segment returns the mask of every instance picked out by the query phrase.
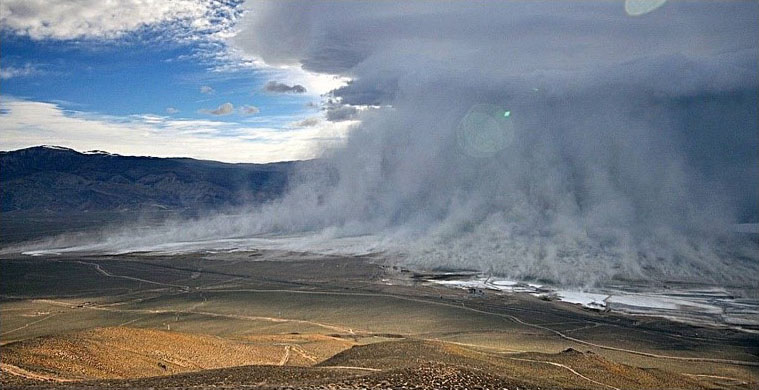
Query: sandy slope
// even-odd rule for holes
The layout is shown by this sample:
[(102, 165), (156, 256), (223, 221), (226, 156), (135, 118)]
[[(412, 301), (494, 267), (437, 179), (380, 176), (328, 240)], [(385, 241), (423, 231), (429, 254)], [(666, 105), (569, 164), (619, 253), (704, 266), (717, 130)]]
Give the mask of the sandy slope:
[(105, 379), (145, 377), (245, 365), (311, 365), (351, 345), (344, 340), (330, 338), (318, 335), (261, 335), (252, 337), (250, 341), (232, 340), (206, 335), (124, 327), (113, 327), (32, 339), (2, 346), (3, 363), (9, 372), (24, 372), (28, 378), (83, 379)]

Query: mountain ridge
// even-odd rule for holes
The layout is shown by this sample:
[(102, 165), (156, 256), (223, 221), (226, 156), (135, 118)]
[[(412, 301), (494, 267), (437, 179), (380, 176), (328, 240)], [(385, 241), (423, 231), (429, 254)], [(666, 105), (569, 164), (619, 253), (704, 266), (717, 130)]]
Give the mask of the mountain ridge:
[(265, 164), (229, 163), (188, 158), (165, 158), (142, 156), (124, 156), (103, 151), (80, 152), (69, 148), (50, 145), (43, 145), (0, 153), (0, 190), (2, 198), (2, 212), (20, 211), (55, 212), (113, 211), (156, 209), (167, 210), (191, 209), (195, 210), (214, 209), (268, 201), (279, 196), (286, 190), (289, 174), (296, 165), (305, 162), (281, 162)]

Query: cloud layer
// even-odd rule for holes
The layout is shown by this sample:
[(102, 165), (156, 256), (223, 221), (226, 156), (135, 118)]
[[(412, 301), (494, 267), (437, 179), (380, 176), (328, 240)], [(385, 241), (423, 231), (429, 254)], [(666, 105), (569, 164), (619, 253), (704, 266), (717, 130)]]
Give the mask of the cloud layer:
[(232, 27), (235, 14), (234, 5), (215, 1), (187, 0), (162, 1), (158, 0), (123, 0), (111, 1), (89, 0), (72, 1), (62, 0), (5, 0), (0, 5), (0, 24), (2, 28), (36, 39), (88, 39), (115, 38), (144, 27), (164, 25), (163, 27), (174, 30), (178, 37), (189, 37), (196, 31), (207, 33), (224, 33)]
[[(276, 2), (253, 3), (232, 43), (249, 55), (273, 65), (302, 66), (305, 70), (351, 78), (351, 82), (331, 94), (363, 122), (348, 138), (347, 146), (327, 153), (333, 172), (321, 179), (307, 179), (280, 204), (257, 216), (249, 232), (325, 230), (338, 234), (376, 234), (406, 253), (408, 261), (427, 265), (475, 268), (516, 277), (582, 285), (614, 279), (697, 280), (724, 283), (757, 283), (758, 259), (754, 244), (725, 238), (731, 223), (758, 221), (757, 63), (759, 6), (756, 2), (672, 2), (643, 16), (631, 17), (620, 2)], [(354, 105), (375, 105), (383, 108), (356, 112)]]

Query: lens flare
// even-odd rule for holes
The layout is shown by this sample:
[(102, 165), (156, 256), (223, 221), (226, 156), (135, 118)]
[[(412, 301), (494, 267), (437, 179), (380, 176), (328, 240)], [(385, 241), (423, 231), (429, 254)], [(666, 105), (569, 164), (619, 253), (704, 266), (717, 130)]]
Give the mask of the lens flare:
[(510, 144), (514, 135), (513, 125), (510, 111), (506, 111), (494, 105), (484, 104), (479, 104), (473, 106), (462, 119), (459, 124), (457, 132), (457, 142), (461, 151), (471, 157), (482, 158), (492, 157)]
[(625, 10), (628, 15), (633, 16), (640, 16), (651, 12), (657, 9), (666, 3), (667, 0), (625, 0)]

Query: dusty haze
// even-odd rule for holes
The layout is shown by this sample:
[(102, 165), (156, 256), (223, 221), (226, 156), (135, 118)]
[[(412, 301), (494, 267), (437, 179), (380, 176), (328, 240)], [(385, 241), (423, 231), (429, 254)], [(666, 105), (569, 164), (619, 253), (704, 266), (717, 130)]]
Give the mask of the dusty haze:
[(110, 236), (99, 245), (121, 246), (267, 234), (309, 233), (313, 239), (298, 241), (300, 246), (346, 236), (366, 235), (365, 249), (392, 251), (409, 263), (430, 267), (472, 268), (516, 278), (547, 280), (557, 284), (588, 285), (619, 279), (687, 280), (719, 284), (756, 285), (759, 268), (756, 241), (749, 236), (728, 233), (735, 223), (758, 223), (759, 143), (757, 139), (759, 2), (669, 2), (647, 14), (629, 16), (623, 2), (275, 2), (253, 3), (230, 43), (248, 55), (273, 65), (299, 65), (310, 71), (352, 78), (350, 85), (331, 92), (333, 120), (347, 112), (360, 120), (343, 147), (324, 152), (324, 171), (301, 172), (289, 194), (278, 202), (233, 216), (213, 217), (169, 226), (135, 238), (130, 232)]

